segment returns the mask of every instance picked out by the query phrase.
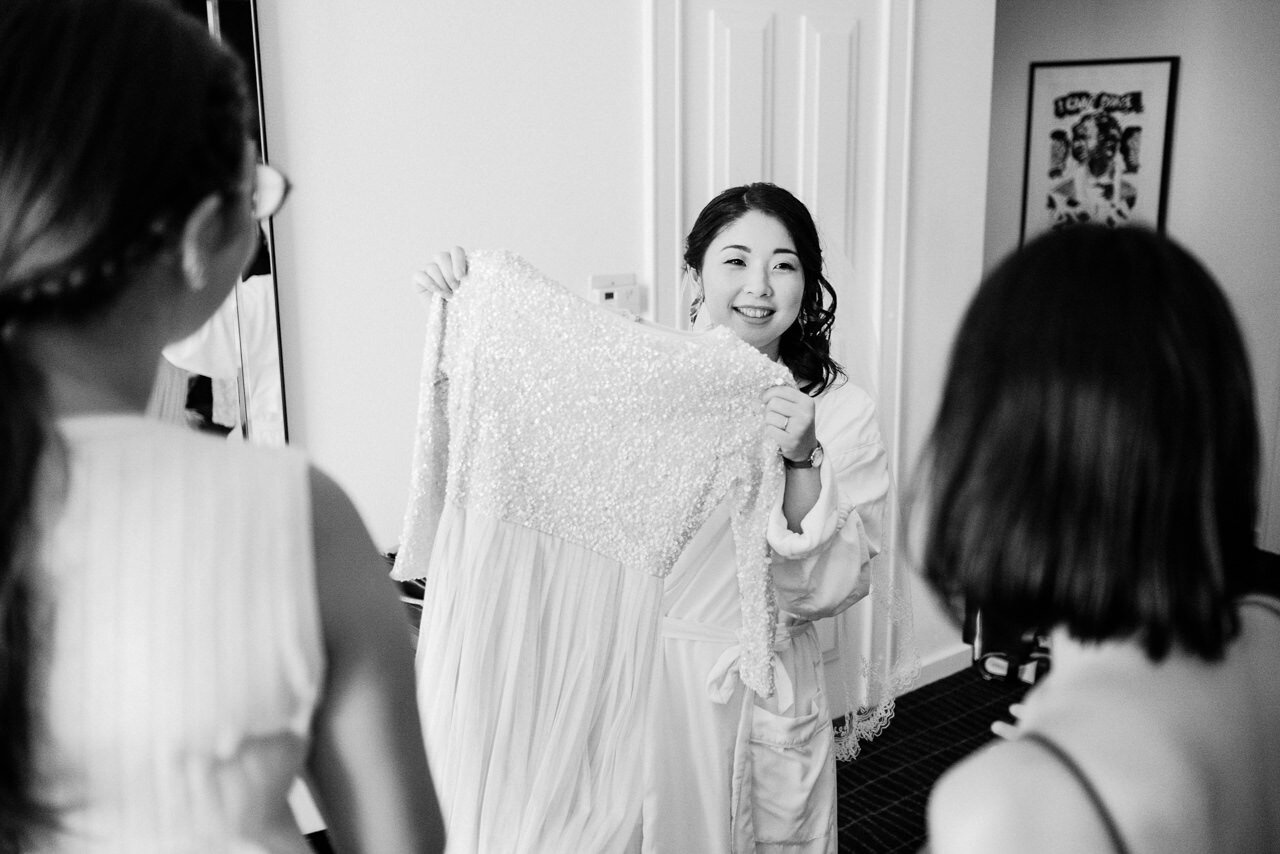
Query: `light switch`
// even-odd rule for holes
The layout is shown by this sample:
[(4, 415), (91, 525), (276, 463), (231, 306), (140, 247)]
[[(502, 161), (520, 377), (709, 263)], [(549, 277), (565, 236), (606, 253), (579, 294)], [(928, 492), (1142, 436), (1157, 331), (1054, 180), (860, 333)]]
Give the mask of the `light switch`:
[(635, 275), (630, 273), (624, 274), (592, 274), (589, 279), (590, 294), (594, 301), (610, 309), (639, 316), (643, 314), (645, 309), (641, 285), (637, 284)]

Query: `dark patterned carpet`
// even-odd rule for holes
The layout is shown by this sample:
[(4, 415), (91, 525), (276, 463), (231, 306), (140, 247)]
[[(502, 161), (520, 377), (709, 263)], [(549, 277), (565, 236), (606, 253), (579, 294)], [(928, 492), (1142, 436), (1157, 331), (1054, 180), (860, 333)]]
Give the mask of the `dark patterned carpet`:
[(889, 854), (893, 852), (917, 852), (926, 844), (925, 807), (931, 786), (948, 767), (995, 737), (990, 730), (991, 722), (1007, 716), (1008, 706), (1022, 698), (1029, 686), (1017, 681), (986, 680), (972, 667), (899, 696), (893, 721), (878, 738), (865, 745), (856, 761), (840, 764), (837, 771), (839, 844), (840, 854)]

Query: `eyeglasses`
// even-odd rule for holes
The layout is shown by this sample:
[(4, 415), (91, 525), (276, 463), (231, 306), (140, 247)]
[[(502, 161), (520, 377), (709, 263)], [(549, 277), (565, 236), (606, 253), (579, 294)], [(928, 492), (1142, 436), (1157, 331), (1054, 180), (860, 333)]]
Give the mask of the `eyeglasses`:
[(263, 221), (275, 215), (283, 205), (291, 188), (291, 184), (286, 176), (269, 165), (258, 163), (255, 170), (253, 191), (251, 197), (252, 215), (256, 220)]

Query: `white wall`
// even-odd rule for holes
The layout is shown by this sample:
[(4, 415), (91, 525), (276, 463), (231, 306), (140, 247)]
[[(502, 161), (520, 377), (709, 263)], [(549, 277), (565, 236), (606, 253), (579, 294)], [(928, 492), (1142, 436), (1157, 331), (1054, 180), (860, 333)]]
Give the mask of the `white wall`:
[(999, 0), (997, 14), (994, 88), (985, 253), (988, 266), (1017, 243), (1022, 183), (1029, 64), (1034, 61), (1175, 55), (1182, 57), (1175, 116), (1166, 230), (1201, 258), (1232, 298), (1251, 350), (1264, 438), (1262, 543), (1272, 551), (1280, 550), (1280, 469), (1277, 465), (1277, 430), (1280, 425), (1280, 4), (1274, 0), (1077, 0)]
[(259, 4), (269, 156), (295, 182), (294, 195), (276, 221), (283, 350), (290, 439), (349, 490), (381, 548), (397, 543), (408, 487), (425, 311), (412, 294), (409, 277), (433, 252), (452, 245), (511, 248), (566, 285), (584, 290), (590, 272), (639, 272), (642, 260), (642, 8), (636, 0), (550, 0), (526, 4), (489, 0), (369, 0), (353, 4), (325, 0), (273, 0)]
[[(950, 345), (961, 315), (981, 276), (992, 63), (996, 0), (918, 0), (913, 74), (907, 268), (904, 298), (902, 438), (904, 457), (913, 466), (937, 408)], [(939, 610), (931, 594), (918, 582), (914, 591), (916, 634), (924, 667), (921, 684), (968, 663), (968, 649), (960, 643), (960, 630)]]

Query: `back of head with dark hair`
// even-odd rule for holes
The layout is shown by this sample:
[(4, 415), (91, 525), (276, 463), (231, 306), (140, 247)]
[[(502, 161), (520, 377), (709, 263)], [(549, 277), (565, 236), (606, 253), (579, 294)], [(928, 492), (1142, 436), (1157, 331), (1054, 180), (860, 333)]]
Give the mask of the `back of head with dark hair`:
[(5, 0), (0, 5), (0, 384), (4, 402), (0, 409), (0, 851), (21, 850), (29, 835), (56, 822), (54, 809), (34, 796), (32, 676), (32, 509), (40, 462), (49, 445), (41, 374), (23, 350), (21, 329), (28, 323), (81, 323), (105, 308), (129, 284), (134, 268), (173, 244), (186, 216), (206, 194), (239, 192), (247, 134), (245, 85), (238, 59), (212, 41), (200, 24), (158, 0)]
[(1047, 234), (1010, 256), (984, 280), (964, 317), (953, 348), (941, 405), (916, 479), (924, 526), (922, 571), (957, 618), (967, 604), (1031, 630), (1062, 626), (1084, 642), (1136, 637), (1154, 661), (1174, 647), (1214, 660), (1239, 628), (1232, 600), (1244, 590), (1253, 556), (1259, 446), (1252, 380), (1243, 341), (1227, 299), (1201, 264), (1176, 243), (1143, 229), (1078, 226)]
[(0, 28), (0, 49), (5, 75), (0, 85), (0, 190), (6, 203), (0, 207), (0, 308), (8, 318), (88, 315), (128, 282), (128, 267), (170, 239), (195, 204), (212, 191), (232, 192), (239, 183), (247, 130), (244, 74), (236, 57), (213, 42), (199, 23), (158, 0), (5, 0)]
[(802, 390), (816, 396), (843, 375), (843, 369), (830, 357), (830, 335), (837, 301), (835, 291), (823, 274), (823, 259), (818, 232), (807, 207), (788, 191), (771, 183), (754, 183), (725, 190), (705, 205), (687, 236), (684, 257), (686, 267), (700, 274), (708, 247), (718, 234), (749, 211), (757, 211), (777, 219), (787, 230), (795, 244), (805, 282), (798, 319), (779, 339), (779, 358), (792, 372)]

